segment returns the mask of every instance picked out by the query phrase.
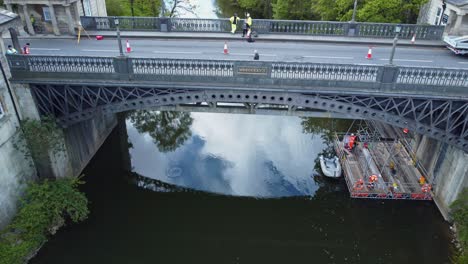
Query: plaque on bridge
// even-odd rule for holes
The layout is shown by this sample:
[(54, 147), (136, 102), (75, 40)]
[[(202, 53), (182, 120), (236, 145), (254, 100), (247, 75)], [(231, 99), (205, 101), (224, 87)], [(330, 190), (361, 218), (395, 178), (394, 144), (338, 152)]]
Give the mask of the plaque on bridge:
[(266, 76), (269, 74), (269, 70), (268, 67), (263, 67), (245, 66), (239, 66), (237, 72), (238, 75), (257, 75)]

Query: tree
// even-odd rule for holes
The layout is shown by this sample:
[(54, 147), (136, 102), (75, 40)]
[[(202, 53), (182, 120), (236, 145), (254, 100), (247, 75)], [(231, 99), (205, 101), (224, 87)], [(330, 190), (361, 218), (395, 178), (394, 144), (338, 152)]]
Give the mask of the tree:
[(267, 19), (271, 19), (273, 16), (273, 5), (276, 4), (277, 0), (238, 0), (238, 3), (241, 8), (245, 9), (246, 12), (249, 12), (253, 19), (254, 18)]
[(417, 19), (420, 8), (429, 0), (367, 0), (361, 9), (358, 10), (357, 16), (359, 21), (371, 22), (390, 23), (415, 23)]
[(278, 0), (273, 6), (273, 18), (276, 19), (299, 20), (306, 20), (315, 19), (316, 17), (314, 13), (312, 13), (312, 4), (311, 0), (305, 0), (301, 1), (295, 0)]
[[(197, 6), (193, 4), (188, 0), (167, 0), (164, 5), (163, 8), (164, 8), (163, 13), (164, 14), (169, 17), (175, 17), (179, 16), (181, 11), (184, 11), (192, 14), (196, 16), (195, 11), (197, 8)], [(166, 4), (168, 7), (167, 11), (166, 9)]]
[[(319, 16), (320, 20), (327, 21), (347, 21), (351, 20), (354, 4), (354, 0), (312, 0), (312, 8), (317, 15)], [(364, 4), (366, 0), (358, 0), (358, 7)]]
[(136, 111), (130, 114), (130, 119), (137, 130), (141, 133), (147, 133), (152, 137), (154, 142), (161, 152), (168, 152), (176, 150), (180, 146), (191, 136), (190, 127), (194, 119), (190, 115), (190, 113), (183, 112), (163, 111), (153, 111), (139, 110), (141, 111)]

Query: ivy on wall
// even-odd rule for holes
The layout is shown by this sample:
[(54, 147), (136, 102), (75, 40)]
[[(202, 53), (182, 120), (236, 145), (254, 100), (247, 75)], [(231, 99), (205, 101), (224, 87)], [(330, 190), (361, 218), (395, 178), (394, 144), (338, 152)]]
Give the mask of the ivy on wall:
[(61, 153), (65, 148), (62, 138), (63, 137), (61, 128), (57, 124), (53, 118), (49, 117), (45, 117), (41, 120), (29, 119), (22, 120), (20, 125), (22, 132), (16, 142), (14, 142), (14, 147), (25, 155), (31, 157), (36, 161), (42, 161), (46, 159), (50, 153), (56, 155)]

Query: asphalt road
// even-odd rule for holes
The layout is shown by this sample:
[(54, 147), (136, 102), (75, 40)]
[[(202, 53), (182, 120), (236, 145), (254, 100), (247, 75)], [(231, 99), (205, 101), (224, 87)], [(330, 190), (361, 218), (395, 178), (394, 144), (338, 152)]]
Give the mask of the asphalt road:
[[(251, 44), (241, 40), (228, 42), (229, 55), (223, 54), (224, 41), (204, 40), (130, 39), (132, 53), (125, 53), (125, 40), (121, 40), (125, 54), (131, 57), (138, 57), (199, 59), (234, 60), (253, 60), (254, 49), (259, 51), (261, 61), (280, 61), (303, 62), (358, 64), (384, 65), (388, 64), (392, 46), (373, 46), (372, 51), (372, 59), (365, 58), (370, 47), (363, 44), (300, 43), (267, 42), (259, 40)], [(21, 40), (21, 44), (31, 42), (31, 54), (46, 55), (91, 56), (119, 56), (117, 41), (113, 39), (99, 41), (95, 40), (82, 39), (78, 45), (76, 40), (68, 39), (33, 39), (29, 40)], [(442, 48), (411, 46), (397, 46), (394, 61), (395, 65), (410, 66), (461, 68), (468, 69), (468, 56), (459, 56), (454, 54), (446, 48)]]

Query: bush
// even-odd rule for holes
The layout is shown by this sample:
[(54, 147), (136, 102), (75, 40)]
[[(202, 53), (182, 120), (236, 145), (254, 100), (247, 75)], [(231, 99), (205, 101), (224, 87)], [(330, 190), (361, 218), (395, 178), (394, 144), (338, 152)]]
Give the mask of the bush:
[(20, 209), (10, 225), (0, 232), (0, 264), (9, 264), (24, 263), (31, 255), (35, 253), (46, 240), (49, 235), (55, 233), (56, 229), (64, 224), (66, 219), (70, 219), (74, 222), (79, 222), (85, 220), (89, 214), (87, 197), (82, 193), (78, 191), (78, 186), (83, 183), (77, 178), (66, 178), (55, 180), (45, 180), (39, 183), (31, 183), (27, 186), (24, 196), (20, 202)]
[(464, 264), (468, 263), (468, 188), (465, 188), (461, 193), (458, 199), (451, 205), (452, 213), (453, 218), (456, 225), (458, 241), (459, 241), (461, 248), (460, 255), (456, 258), (455, 262), (457, 263)]

